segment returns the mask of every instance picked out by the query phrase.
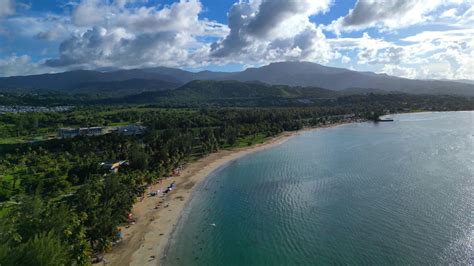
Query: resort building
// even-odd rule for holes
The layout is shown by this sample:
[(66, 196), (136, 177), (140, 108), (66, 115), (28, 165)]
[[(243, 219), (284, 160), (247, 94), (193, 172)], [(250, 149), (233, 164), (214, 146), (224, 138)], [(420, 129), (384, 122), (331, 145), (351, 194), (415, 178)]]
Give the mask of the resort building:
[(101, 127), (95, 127), (73, 128), (62, 128), (58, 129), (58, 135), (57, 133), (58, 138), (70, 138), (78, 136), (97, 136), (112, 133), (124, 135), (138, 135), (143, 134), (146, 130), (146, 126), (134, 125), (125, 125), (123, 126)]
[(144, 133), (146, 129), (146, 127), (138, 125), (127, 125), (123, 126), (119, 126), (111, 127), (110, 132), (110, 133), (114, 133), (124, 135), (139, 135)]
[(61, 138), (70, 138), (78, 136), (94, 136), (103, 135), (105, 130), (101, 127), (88, 127), (86, 128), (62, 128), (58, 129), (58, 137)]
[(62, 128), (58, 129), (58, 137), (61, 138), (70, 138), (75, 137), (79, 135), (79, 128)]

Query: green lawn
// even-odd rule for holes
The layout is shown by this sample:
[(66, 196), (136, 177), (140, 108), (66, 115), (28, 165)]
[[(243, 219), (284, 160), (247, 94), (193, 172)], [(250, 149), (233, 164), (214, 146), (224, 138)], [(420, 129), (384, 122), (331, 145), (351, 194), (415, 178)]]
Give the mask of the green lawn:
[(18, 144), (35, 141), (43, 141), (47, 139), (48, 137), (49, 136), (45, 134), (45, 135), (30, 136), (10, 137), (4, 138), (0, 138), (0, 145)]
[(226, 145), (222, 148), (226, 149), (239, 148), (248, 147), (253, 145), (262, 143), (269, 139), (270, 138), (265, 136), (267, 135), (263, 133), (259, 133), (257, 134), (238, 138), (235, 144), (231, 146), (232, 145)]
[[(10, 173), (9, 175), (8, 173), (4, 175), (0, 175), (0, 181), (7, 181), (10, 185), (11, 187), (13, 180), (13, 175)], [(20, 184), (20, 180), (17, 179), (15, 184), (15, 188), (19, 188)]]
[(0, 175), (0, 180), (11, 181), (13, 180), (13, 176), (11, 174), (7, 174), (5, 175)]
[(139, 113), (155, 111), (170, 112), (175, 112), (173, 113), (180, 112), (184, 112), (188, 113), (193, 112), (197, 112), (196, 110), (182, 109), (178, 109), (178, 110), (170, 108), (147, 107), (146, 107), (128, 107), (124, 108), (120, 108), (107, 111), (102, 111), (97, 114), (102, 115), (113, 115), (124, 112), (141, 112)]
[(131, 124), (130, 122), (124, 121), (122, 122), (112, 122), (107, 125), (109, 126), (123, 126)]
[(2, 206), (4, 205), (0, 205), (0, 218), (2, 217), (7, 213), (8, 209), (9, 208)]
[(0, 138), (0, 145), (11, 144), (18, 144), (28, 142), (22, 137), (9, 137), (7, 138)]

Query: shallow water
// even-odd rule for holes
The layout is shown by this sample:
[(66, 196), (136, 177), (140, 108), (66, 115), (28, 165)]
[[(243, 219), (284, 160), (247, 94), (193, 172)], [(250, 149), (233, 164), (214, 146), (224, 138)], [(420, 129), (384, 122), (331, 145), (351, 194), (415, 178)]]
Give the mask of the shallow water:
[(370, 123), (354, 124), (308, 132), (293, 138), (281, 145), (246, 156), (230, 163), (214, 172), (197, 188), (177, 227), (165, 260), (165, 265), (289, 265), (330, 264), (473, 264), (474, 225), (474, 112), (451, 112), (447, 113), (426, 113), (394, 115), (395, 122), (374, 124)]

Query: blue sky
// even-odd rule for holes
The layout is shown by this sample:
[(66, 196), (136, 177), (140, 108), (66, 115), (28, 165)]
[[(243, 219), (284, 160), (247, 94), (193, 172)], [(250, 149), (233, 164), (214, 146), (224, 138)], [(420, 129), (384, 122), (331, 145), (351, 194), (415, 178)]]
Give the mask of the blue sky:
[(414, 78), (474, 79), (474, 10), (472, 0), (290, 0), (115, 0), (0, 0), (0, 76), (22, 75), (57, 72), (75, 69), (133, 68), (160, 66), (176, 67), (191, 70), (234, 71), (278, 61), (308, 61), (326, 65)]

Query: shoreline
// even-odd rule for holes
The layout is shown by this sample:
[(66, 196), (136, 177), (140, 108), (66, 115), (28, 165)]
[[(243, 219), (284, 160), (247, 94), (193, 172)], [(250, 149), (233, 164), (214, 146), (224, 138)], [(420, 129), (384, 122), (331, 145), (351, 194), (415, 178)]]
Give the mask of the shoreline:
[[(230, 162), (249, 154), (282, 144), (293, 137), (308, 131), (334, 127), (357, 122), (342, 122), (318, 127), (306, 128), (296, 131), (286, 131), (262, 143), (247, 147), (217, 151), (188, 164), (181, 170), (181, 176), (171, 177), (164, 179), (159, 183), (151, 185), (146, 189), (144, 199), (136, 202), (131, 210), (136, 220), (134, 225), (120, 227), (123, 233), (123, 240), (113, 248), (112, 252), (104, 254), (104, 261), (101, 265), (161, 265), (165, 257), (175, 230), (182, 216), (183, 211), (189, 202), (196, 187), (214, 171)], [(151, 192), (159, 189), (163, 191), (171, 182), (176, 182), (176, 188), (168, 195), (151, 197), (147, 195)], [(156, 205), (160, 205), (159, 209), (155, 209)]]

